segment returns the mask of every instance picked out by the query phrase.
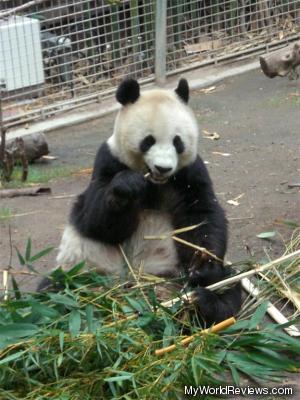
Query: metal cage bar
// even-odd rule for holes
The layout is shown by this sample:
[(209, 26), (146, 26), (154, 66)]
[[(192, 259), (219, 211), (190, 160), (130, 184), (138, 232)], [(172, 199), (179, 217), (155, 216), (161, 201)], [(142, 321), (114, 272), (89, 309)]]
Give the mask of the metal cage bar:
[(97, 101), (112, 94), (117, 84), (126, 76), (130, 75), (143, 82), (156, 79), (163, 83), (166, 74), (185, 70), (273, 45), (283, 43), (300, 36), (300, 0), (122, 0), (109, 1), (101, 0), (30, 0), (0, 0), (0, 90), (2, 94), (3, 118), (6, 127), (48, 117), (60, 112)]

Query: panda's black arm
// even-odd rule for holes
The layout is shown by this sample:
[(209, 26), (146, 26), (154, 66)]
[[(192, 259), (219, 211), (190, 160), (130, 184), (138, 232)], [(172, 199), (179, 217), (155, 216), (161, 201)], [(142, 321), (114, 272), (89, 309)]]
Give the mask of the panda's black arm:
[[(181, 170), (176, 176), (174, 181), (174, 185), (179, 195), (180, 201), (172, 212), (175, 229), (200, 224), (199, 228), (180, 234), (180, 238), (205, 248), (217, 256), (218, 258), (223, 259), (226, 251), (227, 243), (227, 223), (224, 211), (219, 204), (215, 196), (211, 180), (205, 165), (199, 156), (193, 164)], [(186, 269), (201, 269), (202, 280), (201, 285), (205, 286), (214, 282), (222, 278), (223, 274), (222, 269), (217, 266), (206, 271), (210, 261), (204, 262), (206, 256), (202, 257), (198, 254), (190, 247), (181, 244), (177, 244), (177, 249), (181, 263)]]
[(81, 234), (89, 238), (111, 244), (117, 244), (123, 242), (126, 238), (130, 237), (136, 228), (138, 223), (139, 199), (139, 195), (143, 188), (145, 181), (142, 175), (130, 170), (113, 156), (110, 151), (106, 143), (100, 147), (96, 157), (91, 181), (86, 189), (77, 199), (73, 207), (71, 214), (71, 222)]
[[(203, 223), (199, 228), (179, 235), (181, 238), (205, 248), (223, 260), (226, 251), (227, 241), (227, 224), (225, 213), (216, 200), (212, 184), (205, 165), (199, 157), (194, 164), (182, 170), (176, 177), (175, 183), (181, 199), (173, 215), (174, 226), (178, 228)], [(181, 265), (186, 271), (189, 284), (195, 288), (197, 297), (195, 304), (198, 309), (199, 317), (203, 319), (207, 326), (225, 319), (236, 314), (241, 306), (241, 287), (239, 283), (221, 293), (212, 292), (204, 287), (226, 278), (232, 273), (231, 269), (222, 263), (208, 257), (204, 254), (199, 254), (190, 247), (177, 243), (177, 249)]]

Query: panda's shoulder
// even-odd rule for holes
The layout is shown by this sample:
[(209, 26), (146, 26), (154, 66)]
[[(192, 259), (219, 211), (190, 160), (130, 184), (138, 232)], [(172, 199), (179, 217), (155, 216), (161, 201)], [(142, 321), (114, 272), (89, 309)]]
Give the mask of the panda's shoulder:
[(93, 170), (92, 179), (99, 177), (99, 175), (110, 177), (114, 176), (118, 172), (126, 168), (124, 164), (120, 162), (116, 156), (112, 154), (108, 143), (104, 142), (98, 150), (95, 158)]
[(179, 181), (183, 183), (187, 183), (185, 182), (191, 183), (204, 184), (209, 186), (213, 184), (212, 183), (206, 166), (204, 162), (198, 154), (194, 162), (190, 164), (181, 170), (179, 174)]

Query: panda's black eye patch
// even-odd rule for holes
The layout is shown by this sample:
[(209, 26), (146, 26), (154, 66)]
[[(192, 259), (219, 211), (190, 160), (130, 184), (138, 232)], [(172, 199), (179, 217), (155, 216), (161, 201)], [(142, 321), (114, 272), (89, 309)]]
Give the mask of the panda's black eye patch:
[(154, 145), (156, 141), (154, 137), (151, 135), (149, 135), (145, 137), (140, 144), (140, 148), (141, 152), (145, 153)]
[(184, 144), (181, 139), (178, 135), (176, 135), (173, 140), (173, 143), (176, 150), (178, 154), (179, 154), (183, 153), (185, 148), (184, 145)]

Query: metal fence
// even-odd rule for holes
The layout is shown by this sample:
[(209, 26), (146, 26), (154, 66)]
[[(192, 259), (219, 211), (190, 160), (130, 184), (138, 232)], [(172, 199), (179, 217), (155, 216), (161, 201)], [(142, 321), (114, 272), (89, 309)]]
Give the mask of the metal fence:
[(170, 1), (158, 0), (110, 0), (37, 0), (33, 1), (15, 0), (0, 0), (0, 78), (3, 120), (6, 127), (50, 116), (59, 112), (94, 102), (111, 95), (119, 81), (126, 76), (134, 76), (142, 82), (153, 80), (163, 81), (166, 74), (174, 73), (239, 55), (287, 42), (300, 36), (300, 1), (290, 0), (179, 0)]

